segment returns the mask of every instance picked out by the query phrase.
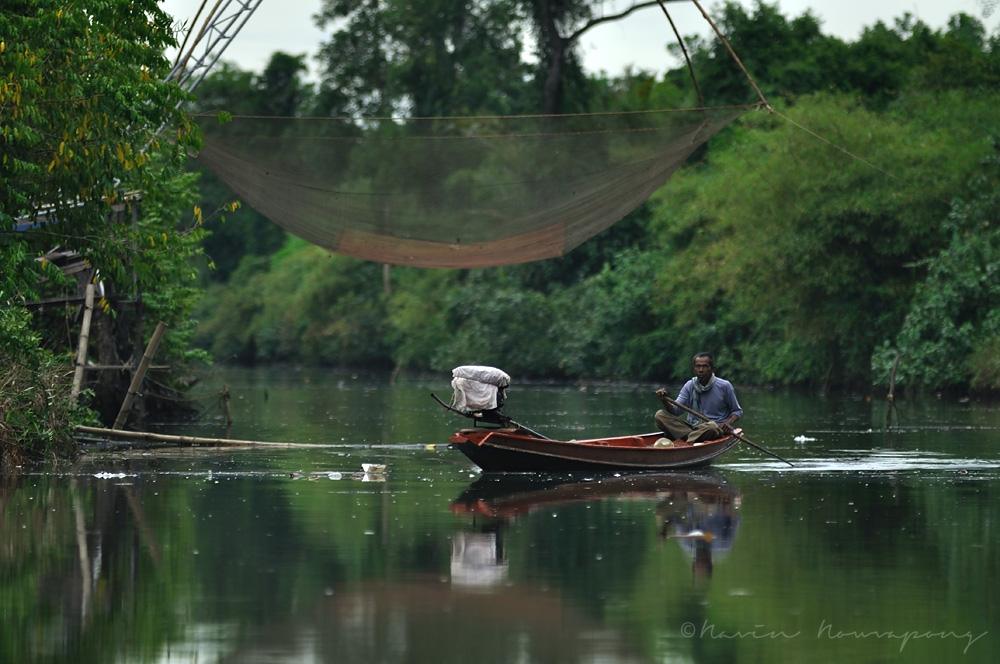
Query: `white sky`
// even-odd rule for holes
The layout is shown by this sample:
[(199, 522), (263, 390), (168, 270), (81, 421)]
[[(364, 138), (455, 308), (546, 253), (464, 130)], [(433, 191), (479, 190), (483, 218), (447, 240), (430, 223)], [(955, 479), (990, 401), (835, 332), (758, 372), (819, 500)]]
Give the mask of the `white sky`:
[[(308, 53), (312, 79), (315, 75), (314, 56), (326, 35), (316, 27), (312, 18), (321, 5), (320, 0), (265, 0), (224, 53), (223, 58), (247, 70), (261, 71), (272, 53), (279, 50), (294, 54)], [(601, 25), (586, 34), (580, 43), (586, 69), (593, 72), (603, 70), (611, 74), (620, 74), (627, 65), (660, 71), (675, 64), (668, 55), (665, 48), (675, 40), (659, 8), (654, 6), (635, 13), (623, 20)], [(855, 39), (864, 27), (881, 20), (888, 23), (908, 12), (935, 28), (943, 27), (950, 16), (962, 11), (983, 19), (981, 0), (780, 0), (778, 4), (785, 16), (794, 17), (809, 9), (821, 20), (824, 31), (847, 39)], [(710, 30), (694, 6), (686, 2), (675, 2), (667, 5), (682, 35), (707, 34)], [(192, 20), (201, 0), (161, 0), (162, 7), (178, 21)], [(632, 3), (610, 0), (604, 3), (605, 13), (613, 14)], [(985, 22), (993, 32), (998, 22), (999, 11)], [(702, 4), (711, 15), (717, 3), (712, 0), (703, 0)], [(738, 0), (745, 6), (753, 6), (753, 0)]]

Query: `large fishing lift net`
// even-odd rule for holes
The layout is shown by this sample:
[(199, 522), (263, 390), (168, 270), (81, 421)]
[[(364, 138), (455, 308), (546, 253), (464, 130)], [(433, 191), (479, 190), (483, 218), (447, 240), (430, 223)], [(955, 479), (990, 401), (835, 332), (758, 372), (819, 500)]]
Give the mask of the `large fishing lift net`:
[(615, 223), (646, 200), (693, 152), (747, 108), (743, 107), (709, 108), (579, 115), (356, 120), (325, 118), (236, 117), (222, 124), (213, 116), (199, 116), (205, 139), (199, 159), (248, 204), (288, 231), (332, 251), (378, 262), (424, 267), (482, 267), (525, 262), (560, 256)]

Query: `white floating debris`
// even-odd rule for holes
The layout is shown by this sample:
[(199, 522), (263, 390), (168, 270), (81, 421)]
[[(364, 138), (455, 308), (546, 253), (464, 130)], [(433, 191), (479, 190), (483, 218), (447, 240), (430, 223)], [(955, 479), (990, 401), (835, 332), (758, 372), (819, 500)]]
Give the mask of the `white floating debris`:
[(378, 473), (384, 473), (386, 469), (386, 465), (382, 464), (364, 463), (362, 465), (362, 469), (365, 474), (369, 473), (373, 474)]
[(342, 473), (338, 472), (328, 472), (327, 475), (328, 479), (333, 480), (341, 480), (343, 476), (342, 477)]
[(131, 475), (124, 473), (120, 473), (100, 472), (93, 475), (95, 478), (102, 479), (119, 479), (128, 477), (136, 475)]
[(794, 441), (798, 443), (810, 442), (814, 442), (818, 440), (817, 438), (805, 436), (806, 435), (801, 435), (794, 437)]

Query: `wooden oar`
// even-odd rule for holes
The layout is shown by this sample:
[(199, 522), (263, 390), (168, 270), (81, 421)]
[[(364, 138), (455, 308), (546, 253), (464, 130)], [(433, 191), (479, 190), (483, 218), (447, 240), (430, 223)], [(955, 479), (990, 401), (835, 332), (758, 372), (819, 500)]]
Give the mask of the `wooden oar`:
[[(705, 422), (712, 421), (707, 416), (684, 405), (675, 401), (664, 394), (657, 393), (657, 395), (666, 406), (680, 409)], [(793, 467), (793, 464), (780, 456), (753, 442), (741, 434), (733, 431), (733, 435), (738, 439), (754, 448), (767, 454)]]

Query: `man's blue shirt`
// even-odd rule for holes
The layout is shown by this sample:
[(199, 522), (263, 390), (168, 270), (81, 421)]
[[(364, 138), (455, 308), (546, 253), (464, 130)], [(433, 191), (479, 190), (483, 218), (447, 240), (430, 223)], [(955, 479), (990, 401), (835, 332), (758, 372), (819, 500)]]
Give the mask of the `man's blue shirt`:
[[(711, 389), (699, 395), (700, 412), (712, 420), (718, 422), (728, 419), (733, 413), (742, 418), (743, 411), (736, 397), (734, 389), (730, 381), (716, 377), (714, 385)], [(693, 378), (685, 383), (676, 399), (677, 402), (691, 408), (695, 408), (695, 384), (698, 378)], [(690, 424), (700, 424), (700, 421), (688, 414), (687, 418)]]

